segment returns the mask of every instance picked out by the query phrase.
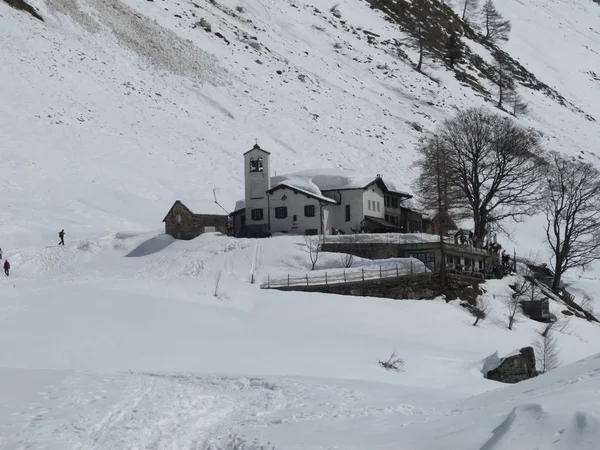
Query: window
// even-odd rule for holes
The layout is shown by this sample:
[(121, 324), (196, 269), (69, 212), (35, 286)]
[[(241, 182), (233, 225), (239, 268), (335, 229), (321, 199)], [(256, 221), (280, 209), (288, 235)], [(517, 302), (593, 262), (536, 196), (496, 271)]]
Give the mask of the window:
[(315, 217), (315, 206), (313, 205), (306, 205), (304, 208), (304, 213), (305, 217)]
[(293, 222), (296, 222), (297, 220), (297, 215), (293, 215)]
[(419, 253), (415, 253), (408, 255), (411, 257), (418, 259), (424, 263), (427, 268), (431, 270), (435, 270), (435, 254), (432, 252), (417, 252)]
[(317, 235), (318, 233), (318, 229), (306, 229), (305, 231), (305, 235)]
[(261, 157), (255, 160), (253, 156), (250, 159), (250, 172), (262, 172), (263, 170), (263, 158)]
[(391, 207), (394, 208), (398, 208), (398, 198), (396, 197), (392, 197), (391, 200)]
[(380, 212), (380, 203), (381, 202), (377, 201), (377, 212)]
[(263, 220), (263, 209), (252, 209), (251, 212), (251, 217), (253, 221), (259, 221)]
[(368, 200), (368, 210), (371, 210), (371, 200)]
[(283, 219), (287, 218), (288, 214), (287, 213), (287, 207), (276, 207), (275, 210), (275, 217), (278, 219)]
[(350, 205), (346, 205), (345, 208), (345, 220), (346, 222), (350, 222), (351, 218), (351, 214)]
[(385, 207), (389, 207), (390, 205), (390, 196), (386, 195), (385, 194), (384, 201), (384, 205)]

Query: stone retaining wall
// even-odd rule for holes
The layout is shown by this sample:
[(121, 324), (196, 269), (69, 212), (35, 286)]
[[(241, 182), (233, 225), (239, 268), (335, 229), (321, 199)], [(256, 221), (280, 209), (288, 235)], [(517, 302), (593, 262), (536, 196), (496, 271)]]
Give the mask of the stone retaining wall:
[[(426, 273), (392, 278), (368, 280), (355, 282), (324, 285), (294, 286), (277, 288), (278, 290), (289, 291), (319, 292), (332, 294), (399, 299), (412, 299), (419, 300), (432, 299), (441, 295), (439, 283), (439, 273)], [(483, 280), (451, 274), (447, 274), (448, 289), (446, 300), (453, 300), (457, 298), (473, 302), (481, 292), (479, 285)]]

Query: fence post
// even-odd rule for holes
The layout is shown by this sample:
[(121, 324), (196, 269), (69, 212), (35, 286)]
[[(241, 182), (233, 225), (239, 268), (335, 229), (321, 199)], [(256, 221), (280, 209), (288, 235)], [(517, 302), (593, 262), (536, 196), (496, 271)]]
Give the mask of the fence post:
[(412, 276), (413, 272), (413, 263), (411, 260), (410, 265), (410, 273)]
[(398, 264), (396, 264), (396, 273), (397, 277), (399, 277), (399, 273)]
[(364, 282), (365, 281), (364, 274), (364, 268), (362, 268), (362, 281)]
[(270, 288), (270, 275), (268, 275), (268, 283), (267, 286), (269, 290)]
[(287, 282), (288, 288), (290, 285), (290, 276), (288, 273)]
[(326, 271), (325, 273), (325, 285), (327, 285), (328, 284), (327, 273)]
[(344, 283), (346, 283), (346, 273), (344, 268), (343, 273), (344, 279)]
[(308, 274), (307, 272), (306, 277), (307, 286), (309, 286), (309, 283)]
[(380, 279), (382, 279), (382, 267), (380, 264)]

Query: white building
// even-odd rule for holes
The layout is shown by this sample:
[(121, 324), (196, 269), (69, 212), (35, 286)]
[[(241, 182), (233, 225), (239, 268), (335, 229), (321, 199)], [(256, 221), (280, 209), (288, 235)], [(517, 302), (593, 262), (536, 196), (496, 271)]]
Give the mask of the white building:
[(284, 232), (300, 234), (329, 234), (333, 228), (345, 233), (357, 232), (361, 230), (373, 232), (400, 231), (421, 231), (412, 229), (417, 225), (408, 223), (408, 216), (403, 217), (403, 202), (413, 196), (398, 190), (390, 183), (379, 177), (366, 177), (354, 172), (335, 169), (309, 170), (275, 177), (270, 177), (270, 153), (260, 148), (258, 144), (244, 154), (245, 199), (237, 202), (233, 217), (236, 236), (261, 236), (269, 233)]

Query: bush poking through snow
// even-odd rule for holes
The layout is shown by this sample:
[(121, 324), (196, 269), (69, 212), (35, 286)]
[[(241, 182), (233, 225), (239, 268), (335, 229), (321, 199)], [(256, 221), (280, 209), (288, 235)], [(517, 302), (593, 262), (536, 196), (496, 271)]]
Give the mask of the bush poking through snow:
[(404, 367), (404, 362), (401, 358), (397, 357), (396, 353), (394, 351), (387, 360), (381, 360), (377, 363), (382, 367), (387, 370), (397, 371), (398, 372), (403, 371)]
[(487, 316), (490, 310), (489, 302), (485, 299), (481, 297), (477, 299), (477, 304), (469, 309), (471, 313), (475, 318), (475, 322), (474, 320), (473, 326), (477, 326), (479, 321), (484, 321)]
[(354, 262), (354, 255), (350, 254), (349, 254), (344, 253), (340, 254), (340, 260), (344, 268), (351, 268)]
[(215, 297), (219, 297), (221, 296), (220, 289), (220, 283), (222, 275), (222, 270), (220, 270), (216, 273), (215, 278), (215, 286), (213, 294)]
[(211, 32), (212, 29), (211, 25), (205, 18), (201, 18), (197, 25), (204, 29), (207, 32)]
[(342, 16), (340, 11), (339, 10), (339, 4), (340, 3), (336, 4), (330, 8), (330, 11), (335, 18), (341, 19)]

